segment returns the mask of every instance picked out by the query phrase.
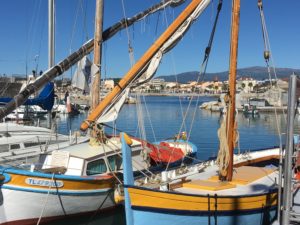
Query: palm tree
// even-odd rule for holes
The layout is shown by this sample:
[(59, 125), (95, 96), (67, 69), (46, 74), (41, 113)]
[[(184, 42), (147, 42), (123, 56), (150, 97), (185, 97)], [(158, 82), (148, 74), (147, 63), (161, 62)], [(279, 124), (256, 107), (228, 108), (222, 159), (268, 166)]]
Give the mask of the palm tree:
[(246, 85), (244, 84), (246, 83), (242, 83), (241, 85), (242, 89), (244, 89)]
[(217, 93), (218, 87), (217, 85), (214, 86), (215, 92), (216, 93)]

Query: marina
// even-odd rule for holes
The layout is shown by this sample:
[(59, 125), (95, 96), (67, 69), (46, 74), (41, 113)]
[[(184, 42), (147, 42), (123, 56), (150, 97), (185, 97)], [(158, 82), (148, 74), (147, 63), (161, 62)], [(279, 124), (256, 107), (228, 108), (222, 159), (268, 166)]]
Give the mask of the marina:
[[(279, 144), (276, 127), (272, 121), (276, 118), (273, 113), (262, 114), (261, 112), (260, 117), (246, 117), (242, 114), (238, 115), (239, 131), (241, 139), (239, 148), (241, 152), (263, 148), (271, 148)], [(157, 119), (152, 119), (152, 125), (155, 133), (158, 140), (166, 138), (175, 135), (169, 131), (179, 129), (181, 116), (179, 106), (179, 97), (164, 97), (148, 96), (145, 100), (149, 107), (153, 108), (150, 116)], [(197, 118), (199, 119), (195, 125), (197, 129), (193, 131), (190, 140), (198, 146), (197, 158), (200, 160), (206, 160), (217, 156), (218, 144), (216, 132), (219, 126), (220, 120), (220, 114), (201, 110), (197, 110)], [(121, 224), (125, 224), (125, 215), (123, 207), (119, 207), (116, 211), (112, 211), (100, 213), (96, 216), (87, 215), (86, 217), (64, 219), (60, 221), (49, 223), (54, 225), (63, 224), (75, 224), (82, 225), (87, 223), (92, 224), (97, 224), (101, 223), (114, 225)], [(125, 105), (118, 119), (118, 129), (130, 134), (135, 134), (137, 131), (137, 127), (129, 127), (128, 124), (136, 123), (136, 107), (133, 105)], [(70, 129), (76, 131), (84, 117), (85, 119), (85, 114), (80, 114), (75, 117), (69, 118), (65, 115), (58, 118), (58, 126), (59, 133), (68, 134)], [(152, 130), (149, 123), (146, 127), (146, 132), (149, 133), (149, 139), (155, 141), (151, 134)], [(213, 100), (215, 97), (201, 97), (199, 101), (203, 102)], [(285, 119), (283, 114), (279, 114), (281, 124), (285, 129)], [(295, 133), (300, 132), (300, 127), (299, 123), (295, 123)], [(186, 101), (183, 105), (183, 109), (187, 108), (188, 104)], [(160, 105), (163, 103), (166, 109), (161, 109)], [(192, 109), (195, 109), (195, 105), (196, 101), (194, 100)], [(299, 116), (296, 114), (296, 121), (300, 120)], [(46, 125), (46, 121), (42, 121), (42, 125)], [(159, 126), (164, 121), (165, 126)], [(157, 115), (163, 115), (158, 118)], [(269, 143), (273, 143), (270, 147)]]

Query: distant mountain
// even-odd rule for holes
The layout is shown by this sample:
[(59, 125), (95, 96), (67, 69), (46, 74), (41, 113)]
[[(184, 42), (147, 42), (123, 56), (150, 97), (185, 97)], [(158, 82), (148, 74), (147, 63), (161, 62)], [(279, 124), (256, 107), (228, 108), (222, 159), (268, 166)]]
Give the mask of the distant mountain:
[[(241, 77), (250, 77), (254, 79), (261, 80), (268, 79), (268, 75), (267, 68), (265, 67), (261, 67), (255, 66), (257, 67), (251, 67), (239, 69), (237, 71), (237, 79)], [(195, 71), (191, 71), (193, 72), (188, 72), (182, 73), (175, 75), (166, 75), (157, 77), (157, 78), (161, 78), (168, 82), (176, 82), (176, 80), (180, 83), (187, 83), (190, 81), (194, 81), (198, 80), (198, 76), (199, 72)], [(217, 78), (220, 81), (228, 80), (228, 71), (223, 71), (225, 72), (210, 73), (206, 73), (205, 77), (204, 78), (205, 81), (209, 81), (213, 80)], [(278, 78), (285, 78), (294, 73), (300, 75), (300, 69), (282, 68), (276, 68), (276, 73)]]

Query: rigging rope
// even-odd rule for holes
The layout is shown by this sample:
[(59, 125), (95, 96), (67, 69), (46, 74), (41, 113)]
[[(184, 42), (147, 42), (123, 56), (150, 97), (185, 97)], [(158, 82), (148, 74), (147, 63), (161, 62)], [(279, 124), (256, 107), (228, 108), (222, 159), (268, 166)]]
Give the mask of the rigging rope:
[[(33, 12), (32, 14), (31, 21), (29, 27), (27, 36), (26, 61), (26, 76), (29, 74), (27, 74), (28, 72), (27, 70), (28, 60), (30, 63), (31, 59), (29, 59), (31, 56), (33, 48), (33, 44), (35, 40), (34, 36), (36, 36), (35, 33), (41, 33), (37, 31), (38, 26), (35, 24), (43, 20), (41, 19), (39, 19), (41, 11), (41, 1), (37, 1), (39, 2), (34, 4), (34, 9), (31, 11)], [(44, 25), (42, 28), (43, 29)], [(36, 65), (35, 66), (36, 68)]]
[[(200, 68), (199, 77), (198, 75), (197, 84), (200, 80), (200, 79), (203, 80), (206, 73), (207, 66), (211, 50), (215, 33), (220, 12), (221, 12), (223, 0), (219, 0), (218, 6), (217, 8), (217, 12), (214, 23), (209, 40), (209, 41), (204, 53), (204, 57), (201, 65)], [(190, 135), (192, 131), (193, 125), (198, 107), (200, 96), (198, 95), (196, 102), (196, 104), (195, 109), (193, 114), (191, 123), (187, 138), (188, 141), (190, 139)], [(192, 100), (192, 98), (191, 97), (188, 107), (189, 110)], [(188, 109), (184, 117), (185, 120), (187, 116)], [(182, 130), (183, 126), (181, 126), (180, 133)], [(202, 79), (201, 78), (202, 75)]]
[[(271, 50), (269, 38), (266, 24), (263, 9), (263, 5), (262, 0), (258, 0), (258, 7), (260, 14), (262, 28), (262, 32), (264, 44), (264, 57), (268, 72), (270, 84), (270, 90), (272, 87), (272, 81), (271, 70), (269, 62), (270, 58), (273, 66), (273, 70), (276, 81), (276, 86), (278, 90), (279, 88), (277, 82), (278, 78), (277, 77), (275, 66), (271, 52)], [(281, 135), (280, 124), (276, 107), (274, 107), (275, 116), (276, 120), (276, 125), (279, 138), (279, 143), (281, 147), (283, 145)], [(286, 115), (283, 108), (283, 115), (285, 116), (285, 120), (287, 120)]]
[[(45, 210), (46, 206), (48, 202), (48, 198), (50, 194), (50, 191), (52, 187), (52, 183), (54, 179), (55, 173), (53, 173), (52, 176), (51, 181), (49, 186), (47, 195), (45, 200), (44, 205), (43, 207), (40, 215), (36, 225), (39, 225)], [(56, 183), (55, 184), (56, 186)]]
[[(218, 130), (218, 137), (220, 142), (219, 147), (218, 155), (216, 160), (218, 165), (219, 165), (219, 174), (221, 178), (223, 178), (227, 176), (227, 169), (230, 161), (230, 157), (228, 141), (228, 116), (226, 116), (230, 114), (230, 106), (228, 106), (228, 113), (223, 119), (220, 127)], [(234, 143), (233, 146), (235, 147), (239, 141), (239, 133), (237, 129), (237, 123), (235, 122), (233, 139)], [(238, 114), (236, 113), (235, 118)]]
[(126, 34), (127, 34), (128, 48), (129, 53), (131, 68), (134, 65), (135, 61), (133, 50), (133, 48), (131, 44), (131, 40), (129, 32), (128, 25), (126, 19), (127, 18), (126, 15), (124, 0), (121, 0), (122, 4), (123, 15), (125, 20)]
[[(178, 82), (178, 81), (176, 69), (176, 65), (174, 57), (173, 52), (170, 52), (172, 64), (173, 69), (175, 76), (175, 80), (177, 86)], [(167, 28), (170, 24), (169, 25), (166, 9), (165, 7), (163, 11), (163, 16), (165, 23), (165, 24)], [(179, 96), (179, 100), (180, 110), (182, 118), (186, 117), (185, 116), (183, 109), (181, 98)], [(186, 126), (184, 118), (181, 125), (181, 126), (178, 133), (180, 134), (182, 129), (183, 129), (182, 127), (184, 127), (184, 131), (185, 129), (186, 131)]]
[[(137, 93), (136, 96), (136, 106), (138, 122), (138, 127), (140, 135), (140, 138), (144, 140), (146, 139), (146, 132), (144, 124), (143, 112), (141, 104), (141, 101), (140, 94)], [(135, 64), (134, 50), (131, 43), (131, 38), (129, 33), (129, 29), (126, 20), (126, 14), (124, 0), (121, 0), (122, 4), (122, 7), (125, 23), (127, 37), (128, 49), (131, 67)]]

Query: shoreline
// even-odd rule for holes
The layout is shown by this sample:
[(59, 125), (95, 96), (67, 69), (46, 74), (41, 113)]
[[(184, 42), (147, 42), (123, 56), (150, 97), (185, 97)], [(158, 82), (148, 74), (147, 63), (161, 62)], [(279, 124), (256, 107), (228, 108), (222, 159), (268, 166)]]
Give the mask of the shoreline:
[[(209, 94), (205, 93), (201, 94), (195, 93), (140, 93), (140, 95), (145, 96), (164, 96), (168, 97), (172, 96), (179, 97), (195, 97), (199, 96), (204, 97), (218, 97), (222, 94)], [(131, 93), (133, 95), (137, 93)]]

